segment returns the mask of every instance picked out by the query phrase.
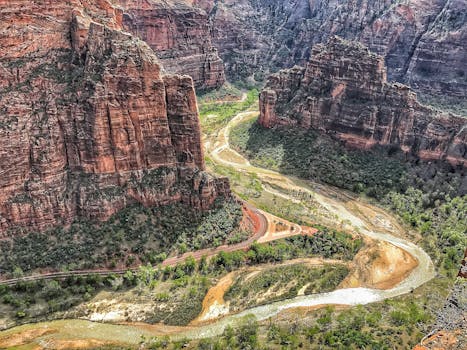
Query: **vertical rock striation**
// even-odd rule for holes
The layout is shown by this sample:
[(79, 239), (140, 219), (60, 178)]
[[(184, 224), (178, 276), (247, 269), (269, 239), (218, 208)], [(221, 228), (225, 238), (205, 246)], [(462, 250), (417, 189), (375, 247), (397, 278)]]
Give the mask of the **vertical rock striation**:
[(196, 88), (203, 90), (216, 88), (222, 85), (225, 81), (223, 61), (219, 57), (216, 49), (211, 42), (208, 18), (206, 12), (185, 2), (165, 2), (154, 0), (117, 0), (118, 4), (124, 8), (123, 21), (124, 28), (147, 43), (157, 54), (168, 73), (187, 74), (193, 78)]
[(212, 26), (213, 41), (225, 63), (227, 77), (234, 80), (243, 79), (252, 76), (261, 79), (264, 74), (293, 66), (294, 64), (305, 65), (309, 58), (313, 45), (326, 42), (333, 35), (360, 42), (376, 53), (384, 56), (388, 72), (388, 79), (407, 84), (418, 91), (432, 96), (443, 95), (454, 97), (465, 97), (467, 90), (467, 69), (464, 63), (467, 59), (466, 37), (467, 33), (466, 6), (465, 0), (358, 0), (343, 1), (335, 0), (196, 0), (192, 3), (208, 12)]
[(0, 1), (3, 20), (0, 25), (0, 62), (0, 235), (19, 227), (39, 230), (56, 225), (66, 225), (79, 216), (100, 220), (105, 219), (128, 204), (138, 201), (148, 205), (162, 205), (177, 202), (189, 203), (201, 209), (208, 208), (218, 196), (230, 195), (226, 179), (215, 179), (205, 173), (197, 108), (192, 79), (184, 76), (162, 74), (162, 66), (149, 45), (122, 30), (123, 12), (106, 1), (72, 1), (68, 2), (44, 1), (39, 3), (18, 1)]
[(422, 105), (417, 101), (416, 94), (406, 86), (396, 83), (388, 83), (383, 57), (372, 53), (366, 48), (358, 44), (349, 42), (334, 36), (326, 45), (320, 44), (313, 48), (312, 57), (305, 68), (297, 67), (272, 75), (260, 97), (260, 122), (264, 127), (271, 128), (278, 125), (294, 125), (306, 129), (313, 128), (332, 135), (354, 147), (369, 148), (377, 144), (397, 146), (403, 150), (426, 160), (443, 159), (455, 165), (467, 166), (467, 118), (439, 112)]

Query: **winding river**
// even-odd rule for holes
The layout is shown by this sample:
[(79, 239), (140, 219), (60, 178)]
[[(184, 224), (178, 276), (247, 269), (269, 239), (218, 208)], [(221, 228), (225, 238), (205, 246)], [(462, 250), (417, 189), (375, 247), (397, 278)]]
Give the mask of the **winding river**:
[[(418, 261), (417, 267), (412, 270), (408, 277), (394, 287), (386, 290), (362, 288), (351, 288), (339, 289), (332, 292), (301, 296), (252, 308), (237, 314), (228, 316), (206, 327), (202, 327), (180, 334), (191, 338), (201, 338), (220, 334), (228, 324), (234, 323), (238, 320), (250, 315), (254, 316), (259, 321), (264, 320), (274, 316), (287, 309), (301, 307), (310, 307), (320, 305), (362, 305), (380, 301), (408, 293), (434, 278), (435, 270), (431, 259), (425, 251), (406, 239), (384, 232), (388, 230), (387, 225), (382, 228), (381, 232), (369, 229), (367, 224), (356, 214), (352, 212), (337, 199), (318, 192), (309, 185), (293, 177), (284, 175), (274, 171), (253, 166), (237, 152), (230, 148), (229, 139), (230, 129), (247, 119), (255, 116), (255, 112), (245, 112), (239, 114), (231, 120), (225, 128), (219, 132), (217, 139), (214, 144), (208, 143), (205, 147), (215, 161), (221, 164), (233, 167), (238, 170), (255, 173), (260, 179), (275, 180), (281, 183), (283, 187), (292, 190), (299, 190), (310, 194), (316, 201), (337, 218), (348, 223), (361, 234), (373, 239), (383, 241), (394, 245), (408, 252)], [(227, 150), (235, 154), (235, 157), (226, 158), (223, 154)], [(265, 190), (277, 195), (277, 191), (264, 187)], [(285, 194), (280, 194), (284, 197), (289, 197)]]
[[(253, 166), (241, 155), (230, 148), (229, 141), (229, 135), (231, 128), (247, 119), (256, 117), (257, 112), (245, 112), (237, 115), (217, 135), (216, 139), (206, 142), (206, 149), (208, 153), (216, 163), (235, 168), (237, 171), (254, 173), (263, 181), (278, 183), (283, 188), (287, 190), (299, 190), (307, 193), (331, 215), (347, 225), (353, 230), (372, 239), (386, 242), (394, 245), (406, 251), (417, 260), (418, 264), (405, 279), (394, 287), (386, 290), (363, 288), (346, 288), (327, 293), (299, 296), (294, 298), (252, 308), (237, 314), (229, 315), (206, 326), (192, 327), (180, 327), (164, 332), (158, 331), (156, 327), (150, 330), (146, 327), (135, 325), (120, 325), (98, 324), (81, 320), (64, 320), (38, 324), (34, 327), (49, 327), (62, 328), (69, 334), (74, 334), (78, 337), (87, 337), (110, 341), (118, 339), (124, 334), (125, 341), (136, 344), (140, 339), (138, 335), (158, 335), (168, 333), (175, 339), (186, 338), (203, 338), (221, 334), (227, 325), (236, 323), (249, 315), (259, 321), (272, 317), (287, 309), (302, 307), (310, 307), (320, 305), (361, 305), (380, 301), (408, 293), (435, 277), (435, 270), (431, 260), (424, 250), (402, 237), (397, 231), (402, 229), (396, 225), (388, 225), (382, 221), (378, 230), (378, 224), (369, 225), (361, 213), (346, 206), (342, 197), (330, 195), (329, 192), (320, 190), (323, 186), (281, 174), (277, 172)], [(0, 336), (20, 331), (32, 325), (27, 325), (0, 332)], [(279, 192), (265, 186), (263, 190), (294, 200), (285, 193)], [(384, 216), (390, 218), (389, 214), (379, 211)], [(63, 333), (61, 337), (67, 337)]]

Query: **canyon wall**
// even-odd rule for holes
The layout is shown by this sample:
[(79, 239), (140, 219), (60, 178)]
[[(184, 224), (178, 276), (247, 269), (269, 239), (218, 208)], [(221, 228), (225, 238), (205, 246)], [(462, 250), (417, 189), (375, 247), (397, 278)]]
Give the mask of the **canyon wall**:
[(0, 23), (0, 175), (0, 237), (12, 229), (25, 228), (39, 230), (56, 225), (66, 225), (78, 217), (103, 220), (122, 208), (137, 201), (149, 205), (160, 205), (183, 201), (200, 209), (209, 207), (218, 196), (230, 195), (227, 180), (214, 178), (205, 172), (196, 100), (192, 79), (188, 76), (164, 75), (162, 67), (154, 52), (146, 43), (123, 31), (124, 12), (106, 0), (93, 1), (75, 0), (67, 2), (47, 1), (32, 2), (0, 0), (2, 19)]
[(372, 51), (385, 57), (389, 80), (407, 84), (418, 91), (431, 96), (444, 95), (463, 98), (467, 91), (467, 46), (467, 6), (465, 0), (352, 0), (346, 1), (328, 0), (193, 0), (194, 4), (209, 13), (213, 41), (225, 63), (228, 79), (237, 80), (253, 76), (260, 80), (268, 73), (291, 67), (295, 64), (305, 65), (310, 57), (310, 49), (316, 44), (325, 42), (334, 35), (361, 42)]
[(361, 44), (334, 37), (326, 44), (318, 44), (314, 46), (311, 58), (305, 68), (299, 67), (281, 71), (271, 76), (260, 96), (260, 123), (265, 127), (270, 128), (280, 125), (295, 126), (306, 129), (312, 128), (329, 134), (354, 147), (367, 149), (377, 144), (397, 146), (406, 152), (426, 160), (443, 159), (455, 165), (467, 166), (467, 118), (440, 112), (424, 106), (417, 101), (416, 94), (408, 87), (399, 83), (388, 83), (384, 58), (371, 52)]
[(205, 11), (182, 1), (172, 2), (153, 0), (115, 0), (123, 9), (123, 25), (125, 29), (146, 42), (156, 53), (168, 73), (189, 75), (193, 78), (196, 88), (200, 90), (207, 90), (221, 86), (225, 81), (223, 62), (211, 42), (208, 17)]
[[(225, 81), (225, 73), (231, 81), (243, 81), (247, 79), (262, 81), (269, 73), (298, 64), (305, 65), (310, 57), (312, 45), (325, 42), (334, 35), (361, 42), (372, 51), (385, 57), (389, 80), (406, 84), (435, 101), (447, 98), (462, 100), (467, 91), (467, 49), (463, 43), (467, 41), (467, 7), (464, 0), (357, 0), (345, 1), (327, 0), (113, 0), (114, 6), (120, 9), (123, 28), (147, 43), (157, 54), (168, 73), (186, 74), (192, 77), (198, 90), (206, 90), (221, 86)], [(461, 101), (466, 109), (467, 104)]]

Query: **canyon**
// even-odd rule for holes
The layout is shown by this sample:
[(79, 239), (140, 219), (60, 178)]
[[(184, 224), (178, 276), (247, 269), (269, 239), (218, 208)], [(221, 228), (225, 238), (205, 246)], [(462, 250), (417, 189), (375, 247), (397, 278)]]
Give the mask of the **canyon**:
[(4, 236), (11, 229), (42, 230), (52, 226), (69, 224), (78, 217), (96, 220), (104, 220), (127, 205), (138, 202), (148, 205), (159, 205), (182, 202), (201, 209), (209, 207), (218, 196), (229, 196), (230, 192), (227, 179), (217, 179), (206, 173), (205, 169), (195, 92), (192, 77), (167, 74), (154, 52), (147, 44), (123, 30), (124, 12), (106, 0), (96, 2), (85, 1), (25, 3), (21, 1), (1, 1), (2, 21), (0, 25), (0, 42), (3, 49), (0, 55), (0, 116), (0, 230)]
[(434, 1), (416, 0), (399, 1), (393, 0), (363, 1), (283, 0), (182, 0), (178, 1), (142, 0), (112, 0), (111, 6), (118, 11), (123, 29), (146, 42), (155, 52), (168, 73), (185, 74), (192, 76), (197, 90), (208, 90), (222, 86), (226, 80), (255, 83), (264, 81), (268, 74), (297, 64), (304, 65), (309, 60), (313, 45), (326, 42), (333, 34), (362, 43), (373, 52), (383, 56), (387, 67), (388, 80), (407, 84), (429, 101), (460, 102), (463, 110), (466, 106), (462, 99), (467, 90), (467, 73), (464, 63), (467, 59), (467, 52), (463, 44), (467, 39), (467, 28), (465, 18), (465, 3), (461, 0), (438, 0)]
[(383, 56), (388, 69), (388, 80), (407, 84), (421, 93), (439, 100), (447, 97), (464, 98), (467, 88), (467, 74), (466, 69), (467, 51), (464, 44), (467, 40), (466, 8), (464, 0), (409, 0), (405, 1), (387, 0), (370, 1), (366, 0), (339, 1), (333, 0), (194, 0), (193, 4), (204, 9), (209, 15), (213, 43), (225, 63), (227, 77), (232, 80), (240, 80), (253, 77), (260, 81), (271, 72), (297, 64), (304, 65), (310, 57), (312, 48), (315, 44), (324, 43), (333, 35), (360, 42), (376, 53)]
[(417, 101), (416, 94), (408, 87), (399, 83), (389, 83), (383, 57), (371, 52), (361, 44), (347, 41), (338, 37), (332, 37), (327, 44), (318, 44), (314, 46), (311, 58), (305, 67), (295, 67), (270, 76), (266, 85), (260, 96), (260, 105), (261, 115), (258, 123), (267, 128), (272, 128), (279, 125), (296, 126), (303, 129), (315, 129), (331, 135), (343, 141), (349, 146), (362, 149), (368, 149), (376, 145), (395, 146), (410, 154), (424, 160), (444, 160), (455, 166), (465, 166), (467, 162), (467, 119), (424, 106)]
[[(232, 176), (235, 193), (243, 186), (247, 194), (241, 197), (264, 209), (300, 203), (303, 198), (312, 198), (316, 209), (328, 213), (309, 225), (340, 221), (340, 229), (354, 231), (399, 247), (420, 263), (412, 273), (407, 272), (392, 290), (334, 291), (335, 299), (320, 295), (306, 299), (290, 299), (249, 310), (260, 320), (279, 314), (285, 304), (289, 308), (339, 303), (344, 297), (349, 305), (364, 304), (404, 295), (412, 302), (419, 295), (446, 288), (450, 261), (456, 258), (458, 244), (465, 248), (462, 196), (451, 201), (450, 192), (421, 193), (424, 213), (405, 213), (419, 237), (408, 235), (397, 225), (388, 229), (379, 212), (374, 214), (374, 229), (368, 229), (368, 219), (357, 198), (350, 204), (348, 193), (315, 183), (309, 183), (257, 166), (229, 147), (230, 130), (245, 118), (257, 117), (254, 107), (232, 116), (224, 99), (205, 103), (219, 106), (209, 118), (219, 118), (218, 130), (201, 130), (196, 92), (214, 91), (230, 81), (244, 88), (264, 86), (259, 97), (259, 123), (265, 128), (294, 128), (299, 133), (317, 129), (353, 149), (368, 150), (382, 146), (388, 155), (402, 151), (408, 164), (439, 165), (452, 177), (452, 183), (464, 181), (467, 162), (467, 125), (465, 96), (467, 92), (467, 32), (465, 0), (349, 0), (96, 0), (41, 1), (0, 0), (0, 242), (12, 242), (30, 231), (49, 233), (48, 228), (70, 226), (74, 221), (104, 221), (134, 203), (154, 207), (180, 203), (205, 213), (219, 199), (232, 197), (229, 179), (208, 174), (207, 170)], [(221, 334), (227, 323), (241, 317), (241, 313), (204, 327), (202, 332), (192, 329), (192, 338)], [(436, 272), (443, 285), (430, 284)], [(230, 251), (231, 244), (218, 246), (218, 252)], [(466, 258), (458, 277), (466, 277)], [(37, 245), (28, 245), (37, 260)], [(430, 227), (439, 221), (447, 224), (437, 229)], [(293, 223), (295, 236), (303, 227)], [(17, 320), (27, 315), (18, 308)], [(174, 255), (188, 249), (181, 244)], [(439, 213), (461, 213), (455, 218)], [(429, 103), (452, 110), (430, 108)], [(209, 152), (207, 168), (203, 147)], [(280, 221), (264, 214), (275, 225)], [(423, 220), (428, 226), (415, 226)], [(447, 308), (447, 313), (462, 315)], [(465, 286), (458, 293), (465, 296)], [(172, 259), (185, 259), (186, 254)]]

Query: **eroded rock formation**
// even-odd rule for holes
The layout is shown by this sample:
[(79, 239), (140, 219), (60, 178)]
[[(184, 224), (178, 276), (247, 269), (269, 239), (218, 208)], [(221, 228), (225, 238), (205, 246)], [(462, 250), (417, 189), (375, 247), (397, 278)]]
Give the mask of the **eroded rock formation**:
[(172, 2), (153, 0), (118, 0), (118, 4), (124, 8), (123, 23), (126, 30), (145, 41), (157, 54), (167, 72), (179, 74), (187, 74), (193, 78), (195, 85), (198, 89), (209, 89), (221, 86), (225, 81), (223, 62), (218, 55), (217, 49), (212, 46), (207, 13), (182, 1)]
[(312, 57), (305, 68), (297, 67), (272, 75), (260, 96), (261, 124), (269, 128), (279, 125), (295, 125), (306, 129), (313, 128), (330, 134), (352, 146), (360, 148), (369, 148), (377, 144), (398, 146), (403, 150), (426, 160), (435, 159), (444, 159), (453, 164), (467, 165), (467, 119), (462, 117), (436, 111), (420, 104), (417, 100), (416, 95), (409, 87), (396, 83), (387, 83), (384, 58), (371, 52), (360, 44), (349, 42), (334, 36), (326, 45), (320, 44), (313, 48)]
[(123, 11), (106, 0), (95, 1), (77, 0), (66, 2), (48, 1), (32, 2), (0, 0), (2, 19), (0, 23), (0, 163), (0, 236), (9, 230), (24, 226), (30, 229), (42, 229), (59, 224), (67, 224), (79, 216), (102, 220), (132, 202), (139, 201), (147, 205), (159, 205), (183, 201), (199, 208), (208, 208), (217, 196), (230, 194), (226, 179), (215, 179), (205, 173), (197, 108), (192, 79), (186, 76), (163, 75), (161, 64), (151, 48), (146, 43), (123, 31)]
[(408, 84), (419, 91), (433, 96), (441, 94), (456, 97), (464, 97), (467, 90), (467, 49), (465, 44), (467, 37), (466, 2), (462, 0), (409, 0), (405, 1), (391, 0), (353, 0), (347, 1), (329, 0), (193, 0), (194, 4), (208, 12), (212, 26), (213, 41), (225, 63), (227, 77), (235, 80), (255, 75), (260, 79), (262, 74), (299, 64), (304, 65), (309, 59), (311, 46), (325, 42), (334, 35), (361, 42), (372, 51), (385, 57), (389, 80)]

